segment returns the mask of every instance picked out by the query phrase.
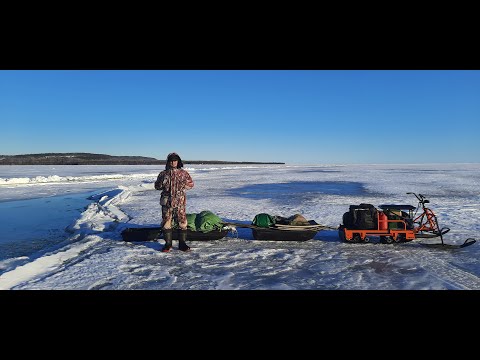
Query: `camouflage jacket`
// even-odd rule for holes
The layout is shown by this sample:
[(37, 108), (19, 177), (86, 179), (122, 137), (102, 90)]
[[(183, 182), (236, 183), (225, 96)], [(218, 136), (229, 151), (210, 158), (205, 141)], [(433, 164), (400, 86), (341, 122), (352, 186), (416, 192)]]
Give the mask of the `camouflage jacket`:
[(176, 169), (175, 168), (160, 172), (154, 185), (156, 190), (161, 190), (160, 204), (163, 206), (175, 207), (182, 206), (186, 206), (186, 190), (192, 189), (194, 187), (194, 183), (189, 173), (183, 169)]

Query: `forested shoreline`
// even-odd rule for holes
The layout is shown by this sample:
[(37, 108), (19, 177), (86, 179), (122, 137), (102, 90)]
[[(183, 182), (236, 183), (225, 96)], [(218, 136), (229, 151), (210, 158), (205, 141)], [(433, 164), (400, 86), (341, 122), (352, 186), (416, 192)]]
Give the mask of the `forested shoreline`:
[[(164, 165), (166, 161), (150, 157), (136, 156), (115, 156), (103, 154), (83, 153), (40, 153), (38, 154), (8, 155), (0, 155), (0, 165)], [(259, 162), (212, 160), (183, 160), (183, 164), (286, 164), (282, 162)]]

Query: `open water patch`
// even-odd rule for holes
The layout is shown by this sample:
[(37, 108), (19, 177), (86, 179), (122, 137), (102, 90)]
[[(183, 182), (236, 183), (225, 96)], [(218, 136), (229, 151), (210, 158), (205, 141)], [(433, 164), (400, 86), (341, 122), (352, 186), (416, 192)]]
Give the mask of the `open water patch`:
[[(0, 218), (2, 222), (0, 229), (0, 261), (10, 258), (24, 256), (30, 256), (37, 252), (64, 241), (70, 235), (64, 229), (83, 212), (88, 205), (97, 199), (95, 195), (101, 190), (76, 193), (39, 198), (0, 202)], [(109, 194), (101, 191), (101, 195)]]
[(347, 195), (354, 196), (366, 194), (367, 191), (362, 183), (356, 182), (331, 181), (311, 182), (307, 182), (297, 181), (299, 182), (277, 183), (258, 184), (248, 185), (231, 189), (227, 191), (230, 196), (234, 196), (251, 199), (277, 199), (281, 201), (294, 197), (300, 199), (322, 194), (327, 195)]

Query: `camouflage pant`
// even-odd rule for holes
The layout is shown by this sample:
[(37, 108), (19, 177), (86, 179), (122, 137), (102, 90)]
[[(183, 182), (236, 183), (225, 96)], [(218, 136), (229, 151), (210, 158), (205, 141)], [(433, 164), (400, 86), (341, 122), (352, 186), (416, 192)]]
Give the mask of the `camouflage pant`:
[(162, 227), (165, 229), (172, 229), (172, 220), (176, 214), (176, 219), (178, 224), (181, 229), (185, 230), (187, 229), (186, 206), (181, 206), (174, 208), (167, 206), (162, 206)]

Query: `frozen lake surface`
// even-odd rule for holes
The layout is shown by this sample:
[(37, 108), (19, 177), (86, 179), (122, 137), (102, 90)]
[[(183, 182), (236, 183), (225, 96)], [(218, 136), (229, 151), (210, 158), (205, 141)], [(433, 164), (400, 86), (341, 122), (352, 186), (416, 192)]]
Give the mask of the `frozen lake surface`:
[[(193, 252), (187, 253), (176, 251), (166, 254), (159, 252), (163, 242), (128, 243), (121, 240), (121, 231), (130, 226), (158, 226), (161, 220), (159, 193), (152, 187), (158, 173), (163, 169), (156, 166), (5, 166), (0, 169), (0, 215), (6, 224), (0, 231), (0, 289), (150, 289), (155, 290), (186, 289), (279, 289), (283, 290), (318, 289), (416, 289), (480, 289), (480, 269), (478, 243), (466, 248), (449, 251), (421, 246), (422, 240), (392, 245), (380, 244), (377, 238), (368, 244), (348, 244), (340, 241), (336, 230), (323, 230), (307, 242), (253, 240), (250, 229), (238, 229), (219, 241), (190, 242)], [(417, 200), (406, 192), (423, 193), (431, 201), (430, 206), (437, 214), (441, 226), (452, 228), (445, 238), (449, 243), (458, 244), (470, 237), (476, 238), (480, 228), (480, 164), (429, 164), (339, 165), (187, 166), (196, 186), (187, 193), (187, 213), (210, 210), (226, 221), (250, 223), (258, 213), (286, 216), (298, 213), (323, 225), (337, 228), (350, 204), (370, 203), (376, 206), (395, 203), (417, 205)]]

